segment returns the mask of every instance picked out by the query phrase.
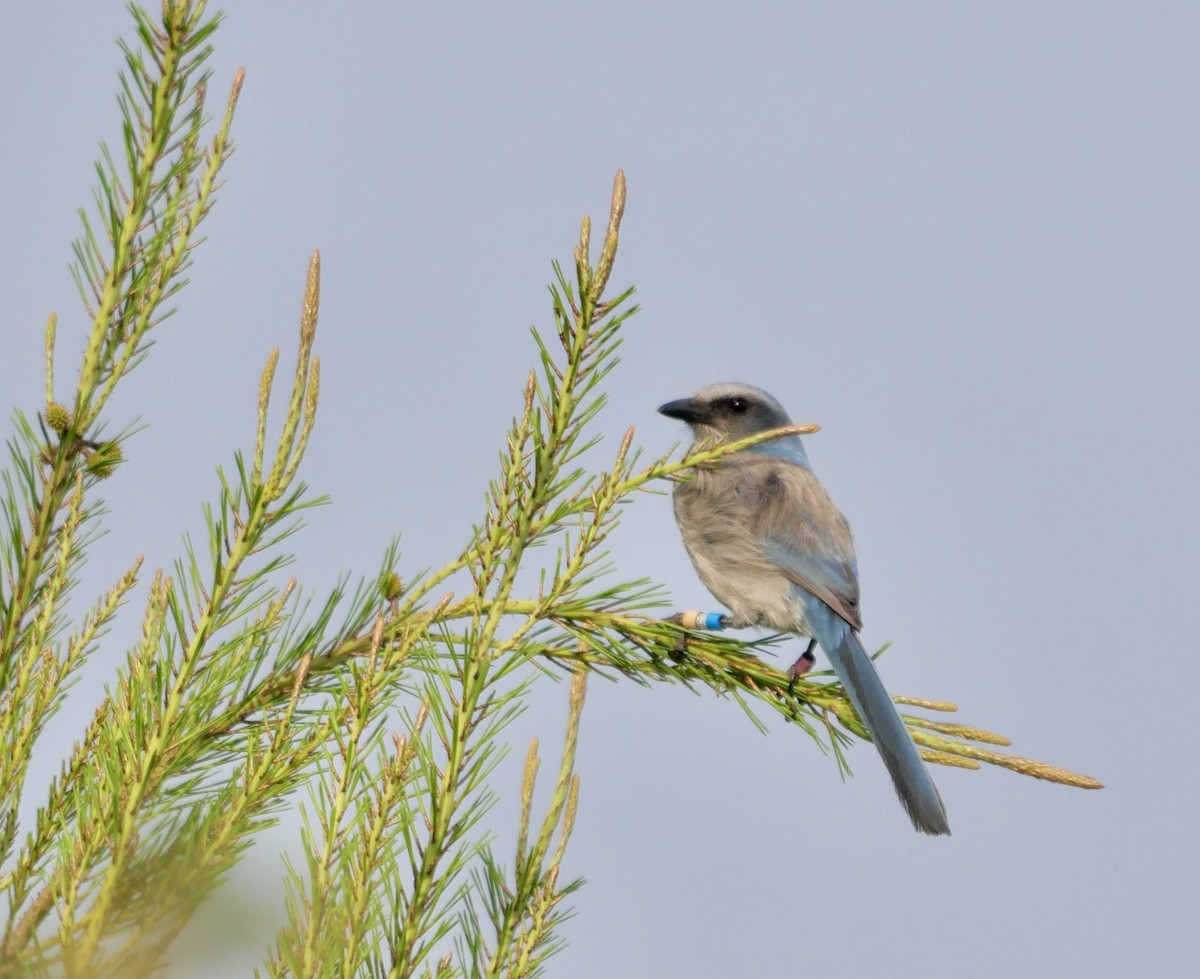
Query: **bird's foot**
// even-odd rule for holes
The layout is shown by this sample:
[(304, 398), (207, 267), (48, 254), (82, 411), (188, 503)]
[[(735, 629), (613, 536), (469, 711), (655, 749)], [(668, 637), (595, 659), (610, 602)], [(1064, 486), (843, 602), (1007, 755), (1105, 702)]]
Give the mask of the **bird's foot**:
[[(679, 632), (668, 652), (671, 658), (676, 661), (680, 661), (686, 658), (688, 638), (687, 633)], [(690, 628), (685, 621), (685, 617), (694, 613), (680, 612), (667, 617), (663, 621), (686, 628)]]

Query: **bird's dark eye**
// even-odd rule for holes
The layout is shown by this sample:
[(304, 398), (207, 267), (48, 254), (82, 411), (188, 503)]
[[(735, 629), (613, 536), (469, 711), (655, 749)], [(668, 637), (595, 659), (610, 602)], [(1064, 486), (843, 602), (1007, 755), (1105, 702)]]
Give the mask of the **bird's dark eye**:
[(729, 408), (732, 413), (738, 415), (744, 415), (749, 409), (749, 403), (745, 399), (739, 398), (730, 398), (728, 404)]

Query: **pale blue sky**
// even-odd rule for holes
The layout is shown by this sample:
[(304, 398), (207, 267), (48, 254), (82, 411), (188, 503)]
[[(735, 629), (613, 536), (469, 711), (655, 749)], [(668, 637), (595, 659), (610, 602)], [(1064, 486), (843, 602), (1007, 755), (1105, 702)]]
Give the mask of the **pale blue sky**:
[[(231, 2), (216, 43), (214, 97), (246, 66), (235, 155), (179, 311), (111, 411), (112, 426), (145, 420), (108, 492), (111, 530), (90, 561), (84, 594), (108, 584), (135, 553), (166, 566), (214, 493), (214, 467), (251, 442), (257, 374), (271, 345), (291, 350), (308, 252), (322, 249), (322, 411), (303, 477), (333, 500), (298, 541), (300, 577), (318, 591), (341, 572), (372, 573), (388, 538), (402, 532), (406, 570), (444, 563), (465, 541), (534, 353), (527, 326), (547, 326), (550, 260), (568, 260), (581, 214), (604, 218), (613, 171), (626, 168), (630, 202), (613, 282), (636, 284), (643, 311), (630, 325), (602, 421), (610, 450), (629, 424), (653, 454), (684, 435), (654, 407), (718, 379), (756, 382), (824, 431), (807, 441), (811, 460), (857, 531), (867, 646), (895, 642), (881, 669), (891, 691), (958, 701), (963, 719), (1010, 734), (1016, 751), (1092, 774), (1109, 786), (1089, 794), (1004, 773), (934, 770), (956, 835), (932, 840), (913, 833), (872, 750), (856, 748), (851, 783), (791, 727), (760, 736), (733, 704), (683, 691), (594, 682), (581, 738), (582, 807), (568, 868), (589, 878), (551, 974), (592, 979), (614, 976), (1177, 976), (1197, 969), (1196, 708), (1198, 408), (1200, 8), (1190, 3), (586, 3), (449, 4)], [(71, 377), (84, 325), (67, 267), (98, 141), (116, 137), (116, 36), (130, 33), (122, 3), (45, 1), (12, 8), (0, 37), (3, 263), (8, 283), (0, 382), (4, 406), (40, 407), (42, 329), (49, 309), (60, 312), (61, 377)], [(645, 496), (629, 509), (613, 548), (620, 574), (664, 581), (680, 607), (711, 606), (679, 544), (666, 498)], [(279, 850), (297, 838), (293, 820), (256, 848), (231, 903), (275, 900)], [(566, 689), (545, 683), (516, 734), (553, 743), (562, 727)], [(233, 915), (220, 942), (227, 975), (243, 974), (263, 937), (237, 933)], [(64, 751), (107, 675), (98, 663), (55, 732)], [(503, 833), (512, 798), (495, 812)]]

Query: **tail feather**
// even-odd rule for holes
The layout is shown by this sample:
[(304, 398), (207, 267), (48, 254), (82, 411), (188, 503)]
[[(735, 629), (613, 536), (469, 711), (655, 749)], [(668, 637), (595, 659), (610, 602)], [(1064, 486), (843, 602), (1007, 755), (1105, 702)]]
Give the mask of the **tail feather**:
[(850, 699), (868, 731), (891, 777), (897, 793), (916, 829), (929, 835), (950, 835), (950, 827), (941, 797), (910, 735), (881, 681), (873, 663), (852, 628), (817, 599), (813, 604), (821, 604), (821, 610), (810, 608), (807, 617), (818, 641), (828, 656)]

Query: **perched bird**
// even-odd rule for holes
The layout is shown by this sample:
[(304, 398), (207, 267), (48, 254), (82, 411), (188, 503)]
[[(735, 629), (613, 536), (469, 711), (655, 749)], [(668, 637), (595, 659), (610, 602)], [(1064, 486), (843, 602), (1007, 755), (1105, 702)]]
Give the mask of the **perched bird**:
[[(786, 435), (726, 456), (713, 467), (700, 467), (673, 489), (674, 512), (687, 550), (702, 582), (732, 614), (719, 617), (718, 628), (761, 626), (811, 637), (826, 653), (885, 764), (899, 796), (917, 830), (936, 836), (951, 832), (942, 800), (857, 634), (861, 627), (857, 565), (850, 527), (812, 471), (799, 435)], [(755, 386), (726, 382), (701, 389), (691, 397), (661, 405), (660, 413), (687, 422), (698, 442), (716, 437), (736, 439), (792, 423), (778, 400)], [(801, 674), (812, 662), (813, 641), (792, 669)]]

